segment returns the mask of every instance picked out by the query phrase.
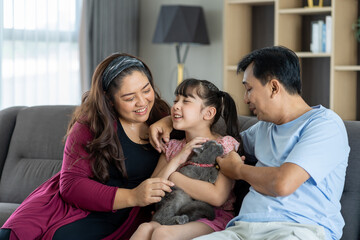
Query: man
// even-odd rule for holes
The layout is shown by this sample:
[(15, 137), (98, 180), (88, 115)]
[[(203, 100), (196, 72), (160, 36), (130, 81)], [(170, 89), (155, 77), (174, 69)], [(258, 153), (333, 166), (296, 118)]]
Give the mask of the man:
[[(350, 149), (348, 143), (347, 134), (342, 119), (332, 111), (320, 105), (311, 107), (302, 99), (299, 61), (295, 53), (284, 47), (277, 46), (255, 50), (240, 61), (237, 72), (244, 71), (243, 83), (246, 89), (244, 99), (250, 109), (260, 121), (241, 134), (244, 151), (258, 159), (256, 166), (245, 165), (242, 158), (236, 153), (232, 152), (225, 158), (217, 158), (221, 171), (226, 175), (234, 179), (245, 180), (251, 185), (250, 190), (244, 199), (238, 216), (229, 222), (226, 230), (197, 238), (195, 240), (222, 239), (326, 239), (340, 239), (344, 222), (340, 212), (341, 207), (340, 200), (343, 189), (348, 158)], [(154, 133), (159, 127), (150, 130)]]

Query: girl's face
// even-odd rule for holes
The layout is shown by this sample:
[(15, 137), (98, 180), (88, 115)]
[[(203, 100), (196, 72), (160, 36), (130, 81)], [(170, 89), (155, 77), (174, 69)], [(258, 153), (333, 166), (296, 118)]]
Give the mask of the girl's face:
[(114, 106), (119, 115), (121, 120), (130, 123), (142, 123), (148, 120), (150, 112), (154, 104), (155, 98), (154, 91), (148, 79), (145, 74), (139, 71), (134, 71), (129, 75), (125, 76), (121, 83), (119, 91), (115, 93), (114, 98)]
[(187, 97), (181, 95), (177, 95), (174, 101), (174, 103), (171, 109), (171, 115), (173, 123), (173, 127), (178, 130), (182, 130), (189, 131), (192, 129), (196, 129), (201, 127), (205, 124), (204, 117), (204, 113), (206, 108), (203, 105), (203, 100), (197, 95), (195, 90), (194, 89), (190, 95), (189, 93)]

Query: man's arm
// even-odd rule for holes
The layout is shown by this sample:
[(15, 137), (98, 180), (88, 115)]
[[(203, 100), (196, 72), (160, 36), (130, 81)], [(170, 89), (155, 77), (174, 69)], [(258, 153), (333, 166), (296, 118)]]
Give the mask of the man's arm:
[(286, 196), (291, 194), (307, 180), (311, 177), (304, 169), (297, 165), (292, 163), (285, 163), (278, 167), (256, 167), (244, 164), (244, 159), (239, 156), (236, 152), (231, 152), (224, 158), (218, 157), (217, 161), (220, 167), (222, 173), (230, 178), (240, 180), (244, 180), (250, 184), (255, 190), (263, 194), (273, 196)]

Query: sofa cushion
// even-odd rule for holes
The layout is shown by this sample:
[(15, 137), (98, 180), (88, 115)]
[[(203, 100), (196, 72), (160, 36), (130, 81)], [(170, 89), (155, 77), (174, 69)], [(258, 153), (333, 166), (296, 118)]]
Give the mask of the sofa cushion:
[(25, 108), (19, 112), (16, 119), (16, 124), (11, 139), (9, 148), (0, 183), (0, 202), (20, 203), (38, 186), (59, 171), (61, 167), (64, 145), (63, 140), (71, 114), (74, 110), (74, 106), (40, 106)]
[(20, 204), (12, 203), (4, 203), (0, 202), (0, 228), (10, 216), (16, 209)]

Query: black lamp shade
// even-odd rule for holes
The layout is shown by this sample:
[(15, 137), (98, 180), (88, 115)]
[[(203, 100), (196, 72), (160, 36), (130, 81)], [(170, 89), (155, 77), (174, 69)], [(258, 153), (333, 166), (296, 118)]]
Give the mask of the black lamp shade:
[(153, 43), (186, 43), (209, 44), (209, 40), (202, 7), (198, 6), (167, 5), (161, 6), (160, 15), (159, 15), (155, 32), (153, 39)]

